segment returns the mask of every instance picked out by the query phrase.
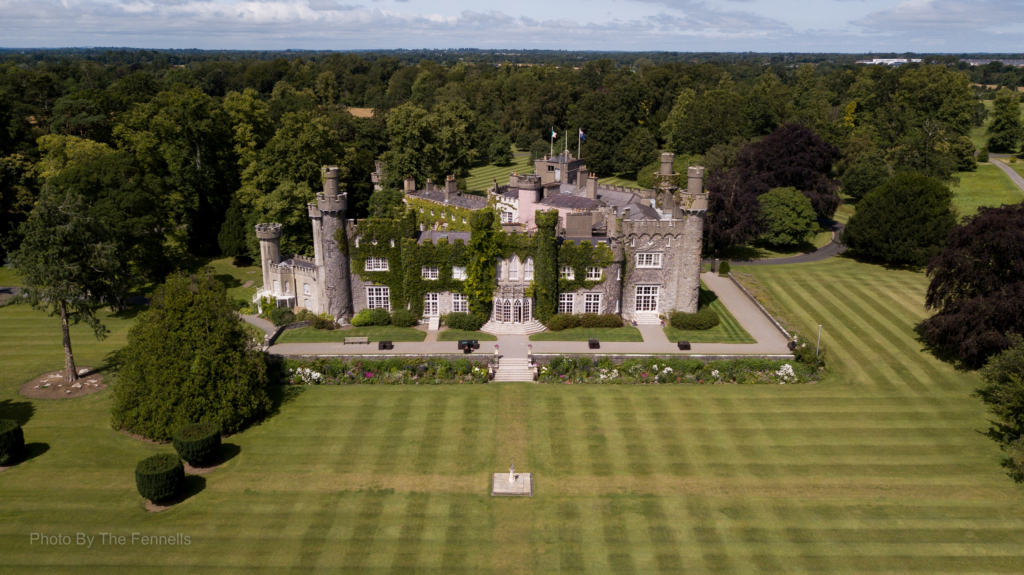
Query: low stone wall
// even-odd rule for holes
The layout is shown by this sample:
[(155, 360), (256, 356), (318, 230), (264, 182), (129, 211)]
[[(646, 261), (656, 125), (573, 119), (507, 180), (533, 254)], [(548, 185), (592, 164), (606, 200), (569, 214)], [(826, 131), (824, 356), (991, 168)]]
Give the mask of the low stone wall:
[(314, 323), (311, 321), (305, 321), (301, 322), (296, 322), (277, 327), (273, 333), (267, 335), (265, 342), (265, 346), (268, 347), (274, 344), (281, 334), (289, 330), (309, 327)]

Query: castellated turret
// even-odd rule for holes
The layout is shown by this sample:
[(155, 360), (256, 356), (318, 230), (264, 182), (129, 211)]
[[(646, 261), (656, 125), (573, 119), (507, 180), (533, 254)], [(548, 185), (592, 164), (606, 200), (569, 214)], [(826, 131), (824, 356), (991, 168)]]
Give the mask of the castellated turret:
[(271, 264), (276, 264), (281, 261), (280, 246), (280, 240), (282, 233), (282, 225), (277, 223), (264, 223), (255, 225), (256, 231), (256, 235), (259, 241), (260, 246), (263, 281), (263, 286), (271, 286), (271, 281), (270, 274)]
[(339, 322), (346, 322), (353, 314), (349, 257), (348, 250), (340, 247), (337, 241), (338, 233), (347, 235), (346, 224), (347, 194), (339, 191), (339, 170), (337, 166), (323, 166), (322, 171), (324, 178), (323, 192), (317, 194), (316, 211), (310, 204), (310, 216), (313, 222), (316, 262), (323, 265), (324, 273), (323, 289), (328, 312)]

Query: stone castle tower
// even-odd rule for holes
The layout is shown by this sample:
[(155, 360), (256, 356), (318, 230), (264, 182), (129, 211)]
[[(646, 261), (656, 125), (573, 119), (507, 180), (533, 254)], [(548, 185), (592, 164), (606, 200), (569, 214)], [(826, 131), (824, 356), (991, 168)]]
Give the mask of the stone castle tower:
[(317, 201), (307, 205), (312, 224), (314, 237), (315, 262), (317, 269), (321, 270), (319, 286), (321, 293), (320, 301), (326, 302), (326, 311), (338, 321), (344, 323), (353, 315), (351, 291), (350, 260), (347, 245), (339, 246), (337, 240), (339, 233), (347, 238), (347, 193), (339, 192), (339, 170), (337, 166), (325, 166), (322, 170), (324, 177), (324, 185), (323, 192), (317, 194)]
[(272, 286), (271, 272), (272, 266), (281, 263), (280, 244), (280, 240), (282, 233), (282, 225), (277, 223), (264, 223), (256, 225), (256, 233), (260, 246), (262, 273), (264, 286)]

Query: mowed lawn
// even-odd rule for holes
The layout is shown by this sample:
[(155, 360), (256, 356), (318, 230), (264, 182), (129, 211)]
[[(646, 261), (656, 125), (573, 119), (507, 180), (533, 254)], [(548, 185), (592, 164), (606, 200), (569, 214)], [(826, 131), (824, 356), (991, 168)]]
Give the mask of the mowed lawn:
[(409, 342), (422, 342), (426, 337), (426, 332), (410, 328), (387, 326), (367, 326), (333, 330), (320, 330), (310, 327), (284, 331), (275, 343), (304, 343), (343, 342), (346, 337), (368, 337), (370, 342), (388, 341)]
[(952, 188), (954, 195), (954, 204), (958, 209), (961, 216), (968, 216), (976, 214), (980, 206), (999, 206), (1005, 204), (1017, 204), (1024, 200), (1024, 192), (997, 166), (990, 164), (979, 164), (976, 172), (963, 172), (956, 174), (960, 179), (960, 184)]
[(468, 191), (476, 192), (484, 192), (492, 187), (496, 178), (498, 185), (507, 185), (509, 181), (509, 176), (513, 171), (522, 174), (533, 173), (533, 164), (529, 159), (529, 154), (521, 155), (517, 153), (514, 157), (512, 163), (507, 166), (499, 166), (492, 164), (481, 165), (471, 169), (466, 181)]
[[(997, 447), (978, 433), (987, 427), (986, 413), (970, 394), (980, 380), (922, 352), (912, 328), (923, 316), (924, 275), (835, 259), (815, 264), (748, 268), (806, 335), (821, 324), (833, 371), (818, 384), (798, 386), (638, 386), (503, 384), (460, 386), (298, 387), (272, 418), (226, 441), (238, 454), (204, 479), (204, 489), (169, 511), (154, 515), (144, 512), (131, 475), (138, 459), (171, 448), (142, 443), (108, 429), (109, 391), (70, 401), (29, 401), (15, 393), (20, 382), (61, 364), (57, 323), (20, 308), (0, 308), (0, 412), (28, 403), (27, 442), (47, 444), (48, 451), (0, 476), (0, 555), (3, 573), (489, 573), (1024, 573), (1024, 489), (1004, 476)], [(190, 547), (42, 547), (28, 543), (30, 533), (186, 534)], [(519, 471), (534, 472), (535, 496), (526, 500), (489, 497), (490, 473), (506, 470), (512, 456)], [(79, 336), (84, 363), (97, 361), (124, 338), (96, 345)]]
[(720, 321), (719, 325), (707, 330), (679, 330), (667, 324), (664, 328), (665, 335), (670, 342), (687, 341), (693, 343), (756, 343), (756, 341), (739, 323), (724, 304), (702, 282), (699, 297), (700, 307), (707, 305), (719, 315)]

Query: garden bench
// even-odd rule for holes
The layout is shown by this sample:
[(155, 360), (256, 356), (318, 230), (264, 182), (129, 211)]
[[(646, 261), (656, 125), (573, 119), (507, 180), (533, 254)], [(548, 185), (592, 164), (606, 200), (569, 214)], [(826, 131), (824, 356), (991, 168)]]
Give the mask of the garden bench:
[(344, 344), (369, 344), (369, 336), (363, 336), (361, 337), (344, 337)]

